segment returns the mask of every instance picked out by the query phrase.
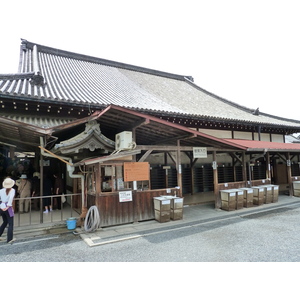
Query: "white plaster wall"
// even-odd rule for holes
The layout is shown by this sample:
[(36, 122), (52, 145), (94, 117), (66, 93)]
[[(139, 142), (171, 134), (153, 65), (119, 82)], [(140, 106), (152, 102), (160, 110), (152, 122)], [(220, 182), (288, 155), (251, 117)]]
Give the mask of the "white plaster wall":
[(272, 134), (272, 142), (282, 142), (280, 143), (285, 142), (284, 140), (284, 136), (282, 135), (280, 135)]
[(234, 134), (234, 139), (241, 139), (252, 140), (252, 133), (250, 132), (245, 132), (235, 131)]
[(225, 131), (210, 129), (200, 129), (199, 132), (202, 132), (206, 134), (211, 135), (215, 137), (222, 138), (232, 138), (232, 136), (231, 131)]
[(270, 136), (270, 134), (261, 133), (260, 137), (261, 139), (261, 141), (271, 141)]

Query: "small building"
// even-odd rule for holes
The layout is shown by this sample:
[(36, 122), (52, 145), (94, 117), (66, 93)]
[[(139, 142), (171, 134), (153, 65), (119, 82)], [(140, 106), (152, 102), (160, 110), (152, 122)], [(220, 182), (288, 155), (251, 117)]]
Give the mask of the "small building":
[[(154, 218), (153, 197), (165, 194), (176, 194), (184, 197), (186, 205), (213, 202), (216, 208), (222, 208), (219, 190), (272, 183), (279, 186), (280, 192), (293, 195), (292, 182), (300, 176), (299, 162), (300, 144), (286, 143), (285, 136), (300, 132), (300, 121), (273, 116), (235, 103), (208, 92), (194, 83), (192, 77), (172, 74), (57, 49), (21, 40), (19, 71), (14, 74), (0, 74), (0, 119), (1, 127), (0, 150), (5, 161), (12, 160), (15, 153), (31, 153), (33, 168), (43, 173), (58, 170), (65, 175), (67, 190), (71, 192), (79, 192), (83, 195), (78, 201), (78, 207), (98, 206), (103, 226), (108, 226), (146, 220)], [(2, 178), (7, 175), (3, 161)]]

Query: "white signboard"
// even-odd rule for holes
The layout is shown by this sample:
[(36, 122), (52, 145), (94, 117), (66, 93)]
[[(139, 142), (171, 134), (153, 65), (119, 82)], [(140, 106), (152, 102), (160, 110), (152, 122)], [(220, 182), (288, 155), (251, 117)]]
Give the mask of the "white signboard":
[(205, 147), (193, 147), (193, 157), (196, 158), (207, 158), (207, 148)]
[(132, 201), (132, 191), (123, 191), (119, 192), (119, 202), (125, 202)]

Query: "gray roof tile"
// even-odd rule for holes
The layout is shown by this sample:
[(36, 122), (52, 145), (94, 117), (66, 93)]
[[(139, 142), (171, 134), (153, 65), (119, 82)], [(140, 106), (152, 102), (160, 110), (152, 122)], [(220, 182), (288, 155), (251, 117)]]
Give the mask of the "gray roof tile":
[(238, 120), (252, 123), (275, 124), (286, 126), (300, 127), (300, 121), (285, 119), (262, 113), (254, 115), (253, 110), (237, 104), (207, 92), (192, 82), (190, 77), (167, 73), (87, 56), (34, 44), (23, 40), (21, 50), (21, 57), (19, 73), (15, 74), (6, 74), (0, 75), (0, 97), (6, 95), (60, 102), (65, 102), (77, 104), (104, 105), (112, 104), (129, 108), (158, 111), (186, 115), (231, 120)]

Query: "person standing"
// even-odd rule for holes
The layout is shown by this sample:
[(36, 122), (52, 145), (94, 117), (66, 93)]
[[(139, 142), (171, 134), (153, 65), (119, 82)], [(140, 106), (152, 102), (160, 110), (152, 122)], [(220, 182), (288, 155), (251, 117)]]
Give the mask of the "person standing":
[(31, 199), (31, 182), (27, 179), (27, 175), (26, 174), (22, 174), (20, 178), (21, 180), (21, 182), (19, 186), (18, 187), (18, 191), (20, 199), (19, 202), (19, 212), (22, 213), (25, 211), (27, 213), (29, 210), (29, 206)]
[(15, 181), (10, 178), (6, 178), (3, 182), (3, 187), (0, 191), (0, 213), (2, 217), (3, 221), (3, 222), (0, 228), (0, 240), (2, 240), (2, 238), (1, 237), (4, 231), (8, 224), (7, 243), (12, 243), (16, 240), (13, 237), (14, 217), (13, 202), (15, 195), (15, 189), (12, 187), (15, 185)]
[(43, 186), (43, 196), (45, 196), (43, 199), (43, 204), (45, 208), (44, 214), (45, 213), (47, 213), (52, 212), (52, 208), (51, 197), (48, 197), (52, 195), (52, 182), (48, 175), (46, 174), (44, 175)]
[(40, 196), (40, 174), (39, 172), (35, 172), (33, 173), (32, 184), (32, 197), (35, 199), (33, 199), (34, 209), (38, 210), (39, 206), (40, 206), (40, 202), (39, 198), (34, 198)]
[[(64, 192), (64, 187), (63, 180), (59, 174), (57, 173), (53, 175), (55, 179), (54, 182), (54, 186), (53, 191), (54, 195), (62, 195)], [(61, 196), (57, 196), (59, 197), (55, 197), (56, 203), (56, 208), (60, 210), (62, 205)]]

